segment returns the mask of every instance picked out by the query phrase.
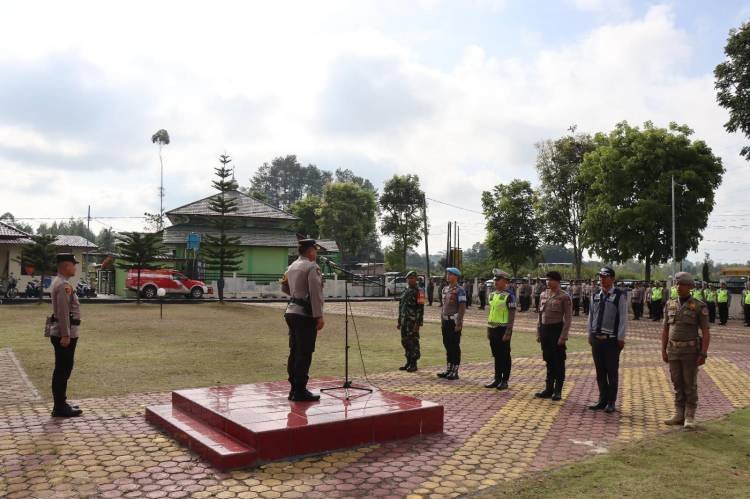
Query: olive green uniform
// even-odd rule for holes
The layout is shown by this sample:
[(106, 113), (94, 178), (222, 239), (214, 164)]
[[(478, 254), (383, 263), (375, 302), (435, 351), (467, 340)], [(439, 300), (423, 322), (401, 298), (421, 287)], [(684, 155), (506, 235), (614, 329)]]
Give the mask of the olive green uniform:
[(400, 299), (398, 325), (401, 335), (401, 340), (405, 353), (407, 363), (416, 363), (420, 357), (419, 328), (423, 325), (424, 305), (420, 303), (418, 286), (407, 287)]

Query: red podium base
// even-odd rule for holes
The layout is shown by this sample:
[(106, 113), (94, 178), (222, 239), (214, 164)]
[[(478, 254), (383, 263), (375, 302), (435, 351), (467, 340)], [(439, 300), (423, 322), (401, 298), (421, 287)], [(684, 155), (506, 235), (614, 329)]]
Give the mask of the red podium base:
[[(223, 469), (256, 466), (268, 461), (314, 454), (443, 431), (443, 407), (434, 403), (374, 388), (372, 393), (349, 391), (350, 399), (346, 400), (346, 393), (344, 389), (323, 393), (319, 402), (292, 402), (287, 400), (289, 386), (286, 381), (255, 384), (214, 387), (173, 391), (171, 405), (146, 407), (146, 418), (218, 468)], [(317, 393), (320, 388), (335, 386), (340, 380), (331, 378), (311, 380), (307, 388)]]

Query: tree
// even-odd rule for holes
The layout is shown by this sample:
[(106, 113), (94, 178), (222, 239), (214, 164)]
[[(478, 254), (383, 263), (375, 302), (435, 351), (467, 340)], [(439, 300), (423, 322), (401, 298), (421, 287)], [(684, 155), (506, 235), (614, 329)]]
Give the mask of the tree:
[(677, 261), (683, 260), (689, 252), (697, 249), (701, 236), (714, 205), (714, 192), (721, 182), (724, 171), (721, 161), (702, 140), (690, 140), (693, 131), (684, 125), (670, 124), (669, 129), (655, 127), (651, 122), (646, 122), (642, 130), (623, 121), (609, 134), (598, 133), (595, 138), (596, 149), (585, 156), (582, 171), (588, 188), (587, 215), (583, 225), (586, 242), (600, 258), (621, 263), (633, 257), (645, 263), (645, 280), (651, 280), (651, 266), (667, 261), (671, 253), (671, 178), (688, 189), (675, 193)]
[(61, 235), (75, 235), (83, 237), (92, 242), (96, 240), (95, 234), (88, 228), (87, 223), (80, 219), (74, 219), (72, 218), (67, 221), (53, 222), (50, 226), (45, 223), (40, 224), (36, 232), (40, 234)]
[[(714, 72), (718, 103), (729, 111), (729, 121), (724, 125), (726, 130), (731, 133), (741, 130), (746, 138), (750, 138), (750, 21), (742, 24), (739, 29), (730, 30), (728, 39), (724, 50), (726, 57), (725, 61), (716, 66)], [(750, 145), (742, 147), (740, 154), (750, 161)]]
[(96, 244), (100, 251), (107, 253), (111, 253), (115, 251), (117, 240), (116, 234), (112, 228), (103, 228), (99, 233), (96, 238)]
[(157, 143), (159, 148), (160, 170), (160, 185), (159, 189), (160, 203), (160, 210), (158, 216), (156, 231), (162, 231), (164, 224), (164, 202), (165, 194), (163, 178), (163, 164), (162, 149), (164, 145), (170, 144), (170, 138), (168, 133), (165, 129), (161, 129), (152, 135), (152, 143)]
[(485, 243), (489, 250), (492, 258), (498, 261), (507, 262), (515, 276), (519, 268), (538, 252), (540, 241), (540, 233), (541, 225), (533, 208), (538, 203), (537, 196), (528, 181), (516, 179), (506, 185), (500, 184), (494, 187), (492, 191), (483, 191), (482, 196), (482, 204), (486, 222), (487, 237)]
[(374, 193), (353, 183), (332, 182), (326, 186), (322, 206), (320, 212), (319, 226), (322, 234), (335, 240), (341, 252), (342, 260), (347, 254), (354, 255), (363, 246), (375, 229), (377, 206)]
[(332, 180), (331, 172), (321, 170), (311, 164), (305, 167), (301, 166), (295, 155), (288, 155), (284, 157), (277, 157), (270, 163), (264, 163), (250, 179), (251, 185), (245, 192), (253, 193), (253, 197), (260, 195), (265, 196), (268, 203), (278, 208), (286, 209), (295, 202), (308, 195), (321, 196), (326, 184)]
[(586, 193), (587, 189), (581, 174), (581, 167), (585, 154), (594, 149), (593, 138), (587, 134), (575, 134), (575, 126), (570, 128), (571, 134), (553, 141), (549, 140), (536, 145), (538, 153), (536, 167), (540, 180), (540, 200), (544, 208), (540, 212), (541, 221), (544, 226), (545, 239), (550, 244), (572, 245), (576, 278), (581, 279), (581, 266), (584, 248), (582, 244), (582, 226), (586, 211)]
[(362, 177), (355, 175), (351, 169), (345, 169), (337, 168), (335, 171), (335, 179), (337, 182), (348, 183), (353, 183), (365, 189), (376, 193), (377, 192), (371, 181)]
[(20, 260), (21, 266), (30, 266), (34, 269), (33, 273), (39, 273), (41, 281), (39, 297), (41, 303), (43, 296), (44, 284), (46, 276), (52, 274), (56, 269), (56, 258), (59, 248), (55, 245), (56, 235), (46, 234), (30, 236), (32, 244), (23, 248)]
[(296, 232), (306, 237), (315, 238), (320, 238), (320, 229), (318, 224), (318, 220), (322, 204), (322, 200), (319, 196), (309, 195), (304, 198), (295, 202), (290, 206), (289, 211), (294, 215), (300, 219), (295, 228)]
[(117, 250), (119, 255), (117, 258), (117, 266), (124, 269), (136, 268), (136, 277), (137, 303), (140, 303), (141, 293), (141, 271), (145, 269), (159, 268), (154, 262), (165, 251), (161, 244), (161, 238), (160, 234), (154, 233), (130, 232), (124, 232), (117, 235)]
[(25, 232), (32, 235), (34, 231), (31, 225), (21, 222), (17, 221), (13, 214), (9, 212), (0, 215), (0, 221), (12, 226), (21, 231)]
[(406, 253), (423, 239), (423, 232), (425, 220), (423, 212), (424, 192), (420, 189), (419, 176), (409, 174), (407, 175), (395, 175), (386, 182), (379, 202), (383, 213), (381, 224), (381, 232), (385, 235), (391, 235), (398, 244), (393, 246), (401, 251), (402, 259), (401, 268), (406, 269)]
[(227, 155), (220, 155), (219, 160), (222, 166), (214, 168), (217, 179), (212, 182), (213, 187), (220, 192), (209, 200), (209, 208), (218, 215), (211, 218), (211, 225), (220, 232), (218, 236), (206, 235), (205, 263), (208, 269), (217, 270), (219, 274), (217, 285), (220, 303), (223, 303), (224, 277), (225, 273), (235, 271), (240, 268), (242, 249), (238, 246), (240, 241), (239, 237), (233, 236), (227, 236), (226, 232), (235, 226), (234, 221), (230, 219), (230, 214), (238, 211), (238, 203), (235, 197), (226, 196), (229, 192), (237, 190), (237, 183), (233, 175), (233, 170), (226, 166), (233, 160)]

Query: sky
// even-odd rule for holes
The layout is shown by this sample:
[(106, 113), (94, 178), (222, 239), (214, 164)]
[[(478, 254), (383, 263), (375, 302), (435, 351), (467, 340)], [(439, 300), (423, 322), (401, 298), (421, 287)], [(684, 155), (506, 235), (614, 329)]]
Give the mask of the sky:
[(462, 248), (485, 238), (480, 192), (518, 177), (538, 183), (534, 166), (538, 141), (562, 136), (573, 123), (582, 132), (608, 132), (619, 122), (685, 123), (723, 159), (726, 171), (701, 247), (688, 258), (701, 260), (705, 251), (716, 261), (750, 261), (749, 165), (738, 154), (746, 139), (723, 129), (729, 115), (716, 104), (712, 72), (722, 57), (728, 31), (750, 18), (750, 5), (736, 0), (651, 2), (628, 0), (566, 0), (527, 2), (518, 0), (429, 0), (225, 2), (104, 2), (5, 0), (0, 18), (0, 213), (8, 211), (34, 225), (56, 218), (85, 217), (91, 205), (92, 229), (141, 230), (143, 212), (158, 212), (159, 159), (150, 136), (160, 128), (168, 129), (172, 143), (164, 148), (166, 208), (173, 208), (208, 195), (218, 154), (231, 154), (239, 183), (245, 186), (260, 164), (290, 153), (327, 171), (347, 167), (380, 187), (393, 174), (417, 173), (428, 198), (431, 253), (445, 247), (446, 223), (459, 222)]

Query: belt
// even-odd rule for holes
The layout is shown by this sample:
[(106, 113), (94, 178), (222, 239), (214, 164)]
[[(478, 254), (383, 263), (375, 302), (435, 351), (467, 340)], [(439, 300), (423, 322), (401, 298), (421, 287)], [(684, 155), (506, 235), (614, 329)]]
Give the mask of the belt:
[(673, 340), (669, 340), (669, 345), (677, 348), (688, 347), (696, 347), (698, 343), (697, 344), (697, 340), (681, 341)]
[(615, 336), (612, 336), (604, 334), (600, 334), (593, 336), (598, 340), (615, 339)]
[(441, 314), (442, 321), (443, 320), (456, 320), (458, 317), (458, 313), (451, 315), (447, 315)]

